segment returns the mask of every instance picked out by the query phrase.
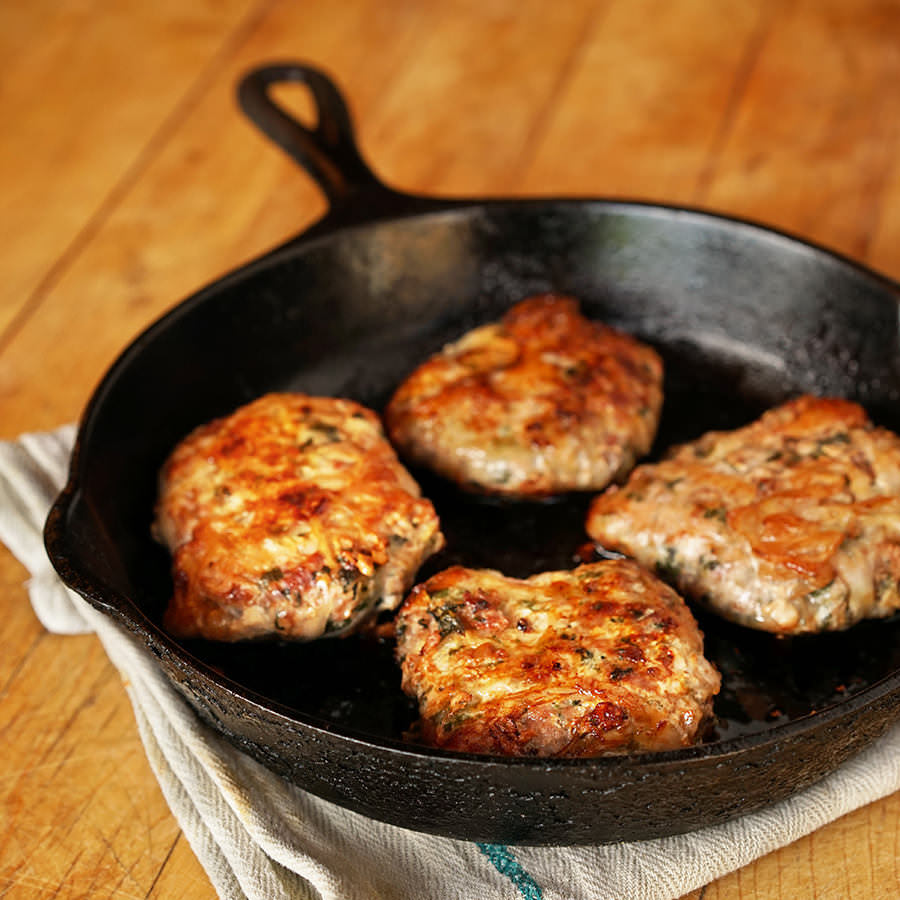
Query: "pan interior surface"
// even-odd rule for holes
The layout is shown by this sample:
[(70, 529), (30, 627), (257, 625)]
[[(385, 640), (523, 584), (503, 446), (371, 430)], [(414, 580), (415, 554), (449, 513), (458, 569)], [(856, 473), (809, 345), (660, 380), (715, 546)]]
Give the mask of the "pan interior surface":
[[(485, 203), (347, 229), (313, 240), (296, 242), (186, 300), (142, 335), (114, 365), (85, 415), (77, 471), (78, 502), (65, 525), (68, 558), (104, 605), (114, 595), (113, 613), (139, 632), (158, 633), (170, 589), (168, 556), (150, 537), (157, 473), (166, 454), (191, 428), (273, 389), (350, 397), (380, 411), (398, 382), (431, 352), (534, 292), (553, 290), (577, 296), (586, 314), (629, 331), (658, 349), (666, 364), (664, 410), (654, 455), (712, 429), (737, 427), (800, 391), (839, 395), (862, 403), (877, 423), (900, 431), (900, 368), (896, 292), (876, 277), (812, 246), (746, 224), (681, 210), (601, 201), (525, 201)], [(787, 639), (740, 629), (697, 611), (709, 656), (724, 674), (711, 745), (813, 718), (814, 713), (844, 702), (900, 670), (900, 628), (894, 621), (865, 623), (843, 634)], [(412, 722), (414, 711), (402, 694), (390, 644), (358, 636), (291, 645), (184, 643), (184, 649), (211, 671), (318, 728), (393, 746)], [(441, 517), (448, 547), (426, 565), (421, 578), (450, 563), (496, 568), (515, 576), (576, 565), (584, 551), (586, 495), (536, 503), (500, 502), (470, 497), (427, 473), (414, 472)]]

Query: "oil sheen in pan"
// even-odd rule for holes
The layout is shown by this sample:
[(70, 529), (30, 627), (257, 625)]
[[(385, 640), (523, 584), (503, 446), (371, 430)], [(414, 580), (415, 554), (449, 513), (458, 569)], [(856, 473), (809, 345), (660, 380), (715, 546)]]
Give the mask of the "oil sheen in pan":
[[(716, 741), (764, 731), (771, 726), (800, 719), (863, 690), (900, 666), (900, 619), (864, 622), (843, 633), (788, 638), (742, 628), (694, 608), (705, 637), (706, 656), (722, 671), (723, 685), (715, 704), (715, 723), (705, 740)], [(362, 636), (353, 636), (298, 644), (218, 644), (196, 640), (185, 644), (191, 653), (240, 684), (280, 704), (357, 735), (399, 740), (415, 718), (415, 708), (400, 690), (400, 672), (393, 658), (393, 642)], [(414, 471), (425, 493), (437, 506), (448, 547), (425, 565), (421, 579), (450, 564), (495, 568), (517, 577), (556, 568), (570, 568), (585, 556), (584, 519), (590, 496), (576, 495), (536, 503), (493, 500), (474, 497), (425, 472)], [(695, 438), (707, 430), (739, 427), (782, 399), (776, 372), (769, 378), (763, 373), (749, 384), (743, 365), (727, 366), (722, 360), (663, 350), (666, 363), (666, 399), (654, 456), (676, 443)], [(897, 423), (879, 422), (896, 430)]]

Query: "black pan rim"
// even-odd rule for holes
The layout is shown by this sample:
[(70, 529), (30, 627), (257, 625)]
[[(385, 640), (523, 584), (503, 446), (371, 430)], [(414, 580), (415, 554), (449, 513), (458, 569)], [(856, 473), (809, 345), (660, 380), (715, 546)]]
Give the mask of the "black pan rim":
[(103, 613), (111, 616), (152, 648), (172, 655), (187, 671), (192, 669), (265, 715), (362, 747), (374, 747), (400, 756), (448, 763), (463, 762), (490, 769), (499, 765), (542, 770), (653, 769), (716, 757), (728, 758), (752, 749), (760, 749), (834, 721), (900, 692), (900, 669), (835, 703), (789, 722), (775, 724), (758, 732), (678, 750), (580, 759), (557, 759), (491, 756), (444, 751), (386, 738), (371, 737), (295, 711), (238, 684), (198, 659), (148, 619), (132, 600), (97, 583), (66, 549), (66, 519), (80, 496), (84, 470), (82, 447), (89, 442), (94, 422), (102, 409), (105, 389), (135, 353), (182, 314), (216, 294), (223, 288), (334, 238), (336, 233), (364, 230), (371, 224), (406, 220), (427, 221), (436, 217), (476, 214), (478, 210), (559, 209), (594, 207), (608, 211), (637, 211), (648, 216), (672, 216), (696, 218), (718, 227), (746, 229), (758, 237), (778, 242), (849, 268), (858, 276), (894, 295), (900, 309), (900, 284), (854, 260), (821, 245), (760, 222), (695, 207), (600, 197), (479, 198), (475, 199), (419, 198), (406, 213), (341, 226), (332, 219), (341, 213), (339, 208), (299, 235), (231, 271), (176, 304), (142, 331), (118, 356), (93, 392), (79, 423), (67, 484), (53, 505), (44, 532), (49, 558), (65, 582)]
[(460, 214), (469, 215), (474, 210), (528, 210), (536, 208), (595, 207), (610, 211), (638, 211), (649, 216), (673, 216), (692, 218), (723, 227), (744, 229), (763, 239), (774, 240), (796, 250), (806, 251), (848, 268), (857, 275), (893, 293), (900, 309), (900, 282), (867, 266), (847, 255), (785, 229), (770, 226), (758, 220), (695, 206), (612, 197), (540, 196), (471, 198), (440, 198), (409, 195), (410, 209), (399, 214), (343, 224), (340, 206), (297, 234), (236, 268), (230, 270), (178, 301), (154, 320), (131, 341), (112, 362), (96, 387), (81, 419), (79, 434), (92, 417), (93, 408), (99, 404), (104, 385), (109, 382), (121, 366), (146, 343), (152, 341), (156, 333), (180, 315), (230, 284), (252, 276), (262, 269), (280, 264), (295, 253), (309, 251), (317, 245), (329, 242), (339, 233), (350, 234), (367, 230), (371, 225), (414, 220), (421, 222)]
[[(81, 479), (79, 447), (87, 439), (98, 409), (102, 407), (106, 387), (114, 381), (116, 375), (144, 345), (153, 341), (157, 333), (194, 307), (203, 303), (229, 285), (250, 277), (262, 270), (279, 265), (293, 255), (326, 243), (339, 233), (363, 232), (372, 224), (410, 220), (427, 221), (432, 218), (464, 214), (480, 209), (489, 210), (595, 206), (611, 210), (637, 210), (649, 215), (672, 215), (693, 218), (721, 226), (745, 229), (759, 237), (778, 241), (794, 249), (809, 252), (842, 266), (894, 295), (900, 313), (900, 282), (828, 247), (784, 230), (768, 226), (756, 220), (692, 206), (616, 198), (588, 197), (431, 198), (410, 196), (412, 209), (397, 215), (341, 225), (340, 206), (306, 229), (257, 257), (225, 273), (175, 303), (155, 319), (126, 345), (108, 367), (91, 394), (78, 423), (75, 451), (72, 456), (66, 489), (74, 491)], [(419, 201), (427, 207), (417, 211)]]

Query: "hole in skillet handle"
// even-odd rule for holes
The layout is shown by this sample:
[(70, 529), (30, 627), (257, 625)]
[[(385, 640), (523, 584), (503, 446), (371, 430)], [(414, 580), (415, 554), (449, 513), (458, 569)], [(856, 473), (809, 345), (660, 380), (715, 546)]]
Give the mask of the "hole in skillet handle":
[[(314, 228), (329, 231), (335, 228), (390, 217), (452, 206), (453, 202), (403, 193), (388, 186), (376, 176), (361, 154), (346, 101), (333, 80), (320, 69), (304, 63), (287, 61), (268, 64), (250, 71), (239, 80), (237, 94), (241, 109), (258, 129), (300, 165), (314, 180), (329, 202), (329, 212)], [(275, 87), (287, 83), (300, 84), (308, 88), (315, 110), (315, 125), (309, 128), (273, 98)], [(313, 229), (307, 229), (303, 236), (308, 239)]]

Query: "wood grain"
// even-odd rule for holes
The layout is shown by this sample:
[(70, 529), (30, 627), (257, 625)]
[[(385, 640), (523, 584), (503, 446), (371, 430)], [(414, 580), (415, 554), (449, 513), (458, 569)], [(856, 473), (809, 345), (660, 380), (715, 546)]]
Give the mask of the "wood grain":
[[(54, 271), (82, 248), (125, 186), (139, 176), (142, 162), (179, 116), (179, 103), (219, 50), (223, 37), (240, 28), (241, 17), (254, 8), (245, 0), (194, 3), (187, 8), (175, 1), (150, 4), (103, 3), (100, 16), (92, 3), (38, 1), (27, 4), (4, 4), (0, 12), (0, 45), (5, 63), (2, 105), (7, 124), (0, 148), (0, 169), (7, 173), (0, 202), (0, 218), (5, 224), (5, 251), (0, 263), (4, 291), (0, 297), (0, 329), (9, 322), (27, 299), (53, 283)], [(131, 35), (140, 35), (138, 50)]]
[[(114, 0), (38, 0), (0, 5), (0, 46), (3, 56), (0, 217), (5, 244), (0, 271), (0, 438), (76, 419), (97, 380), (127, 341), (183, 296), (306, 227), (326, 209), (316, 185), (241, 118), (234, 100), (234, 82), (252, 64), (280, 58), (302, 58), (333, 72), (350, 100), (364, 154), (382, 178), (404, 189), (446, 195), (596, 195), (698, 205), (788, 229), (900, 278), (900, 7), (896, 0), (677, 0), (576, 0), (563, 4), (502, 0), (378, 0), (208, 0), (143, 4)], [(0, 897), (214, 897), (214, 891), (164, 802), (141, 749), (125, 688), (95, 638), (47, 635), (30, 612), (21, 565), (0, 550), (0, 797)], [(894, 796), (866, 807), (690, 895), (690, 900), (885, 898), (900, 896), (900, 799)], [(281, 99), (308, 115), (301, 90)]]

